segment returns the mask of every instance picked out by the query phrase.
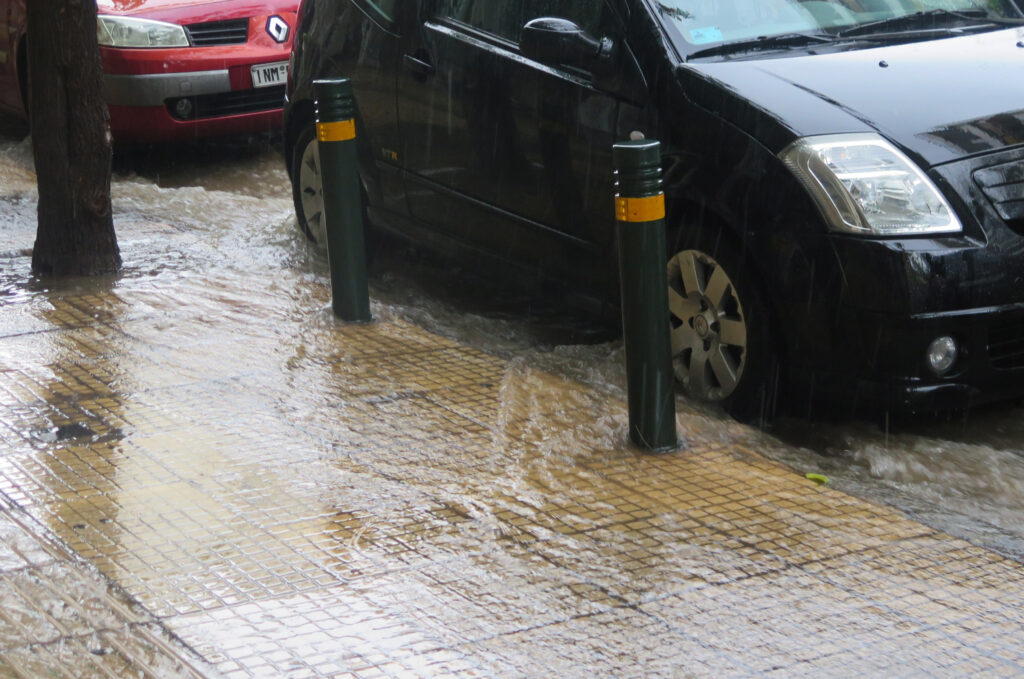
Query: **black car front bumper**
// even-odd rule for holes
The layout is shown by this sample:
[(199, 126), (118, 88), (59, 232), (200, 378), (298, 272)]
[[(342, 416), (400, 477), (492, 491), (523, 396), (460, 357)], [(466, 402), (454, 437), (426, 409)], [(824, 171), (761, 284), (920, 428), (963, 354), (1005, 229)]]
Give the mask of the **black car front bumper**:
[[(834, 370), (818, 372), (816, 383), (833, 401), (858, 409), (877, 407), (900, 412), (921, 412), (957, 409), (1024, 396), (1024, 302), (997, 306), (953, 311), (920, 313), (900, 318), (888, 313), (847, 310), (845, 326), (855, 348), (845, 357), (840, 353)], [(953, 337), (958, 349), (958, 356), (951, 368), (941, 375), (934, 372), (927, 362), (928, 347), (936, 338)], [(858, 355), (861, 360), (844, 360)]]
[[(796, 237), (798, 255), (787, 257), (778, 277), (789, 303), (781, 321), (788, 345), (804, 350), (790, 358), (790, 380), (799, 403), (825, 398), (848, 410), (881, 407), (894, 411), (915, 412), (955, 409), (1024, 396), (1024, 219), (1014, 220), (1008, 211), (1015, 203), (1000, 204), (992, 196), (1007, 200), (1006, 192), (1018, 192), (1024, 206), (1024, 168), (1016, 185), (1009, 181), (1016, 176), (1004, 168), (1024, 167), (1024, 149), (1016, 149), (962, 160), (933, 169), (930, 175), (946, 194), (963, 224), (963, 233), (935, 238), (872, 239), (833, 234)], [(937, 337), (953, 337), (960, 351), (950, 370), (938, 375), (927, 364), (928, 347)], [(993, 166), (1004, 170), (1000, 193), (991, 190)]]

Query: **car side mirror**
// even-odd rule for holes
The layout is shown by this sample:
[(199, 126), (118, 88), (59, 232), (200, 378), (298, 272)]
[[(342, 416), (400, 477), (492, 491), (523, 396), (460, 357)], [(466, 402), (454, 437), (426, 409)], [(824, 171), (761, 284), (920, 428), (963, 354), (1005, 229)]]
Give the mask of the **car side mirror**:
[(607, 38), (596, 39), (587, 34), (580, 26), (566, 19), (549, 17), (533, 19), (524, 25), (519, 46), (522, 54), (528, 58), (550, 65), (564, 65), (592, 71), (601, 70), (601, 66), (607, 64), (611, 61), (614, 45), (611, 39)]

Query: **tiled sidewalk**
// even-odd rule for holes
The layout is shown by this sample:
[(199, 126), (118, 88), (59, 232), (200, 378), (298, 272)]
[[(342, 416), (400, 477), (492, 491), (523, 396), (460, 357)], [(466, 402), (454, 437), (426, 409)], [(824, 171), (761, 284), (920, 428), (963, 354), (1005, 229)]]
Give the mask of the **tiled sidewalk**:
[(30, 517), (0, 501), (0, 677), (32, 679), (40, 677), (121, 677), (136, 676), (196, 678), (211, 674), (212, 668), (171, 637), (155, 618), (128, 598), (92, 567), (78, 560), (58, 543), (46, 537), (49, 531)]
[[(329, 317), (327, 283), (282, 263), (253, 270), (206, 268), (171, 257), (158, 269), (136, 268), (117, 281), (52, 290), (12, 283), (28, 265), (11, 258), (0, 318), (0, 676), (127, 676), (129, 669), (147, 676), (346, 677), (1021, 676), (1024, 672), (1024, 566), (937, 532), (889, 509), (817, 485), (752, 450), (741, 426), (725, 423), (711, 437), (701, 416), (682, 409), (678, 420), (688, 448), (662, 457), (639, 454), (625, 443), (626, 407), (620, 395), (589, 384), (572, 356), (507, 355), (444, 337), (377, 306), (375, 323), (346, 327)], [(148, 239), (166, 239), (167, 252), (196, 240), (161, 224), (119, 224), (127, 262)]]

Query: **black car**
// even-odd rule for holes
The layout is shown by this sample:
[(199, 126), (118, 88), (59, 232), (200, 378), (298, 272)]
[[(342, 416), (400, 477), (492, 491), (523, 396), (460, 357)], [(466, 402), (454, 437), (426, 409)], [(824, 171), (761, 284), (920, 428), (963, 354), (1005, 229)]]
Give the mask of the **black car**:
[(366, 211), (373, 225), (438, 249), (517, 264), (525, 276), (554, 275), (614, 306), (618, 287), (611, 153), (614, 142), (631, 138), (659, 139), (663, 148), (672, 340), (677, 378), (690, 396), (720, 403), (740, 417), (775, 411), (782, 394), (799, 408), (826, 402), (909, 411), (955, 408), (1024, 394), (1024, 32), (1020, 9), (998, 0), (304, 0), (292, 56), (284, 132), (299, 224), (314, 241), (322, 239), (312, 83), (317, 78), (346, 76), (354, 82)]

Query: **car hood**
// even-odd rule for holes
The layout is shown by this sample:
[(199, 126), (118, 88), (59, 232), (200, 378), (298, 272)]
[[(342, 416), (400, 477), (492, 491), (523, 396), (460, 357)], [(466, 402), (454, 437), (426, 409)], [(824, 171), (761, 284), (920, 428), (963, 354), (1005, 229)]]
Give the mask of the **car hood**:
[(258, 16), (279, 12), (294, 12), (300, 0), (98, 0), (98, 9), (101, 14), (127, 15), (180, 23), (199, 21), (206, 21), (245, 16)]
[(1024, 81), (1024, 50), (1017, 45), (1024, 37), (1024, 29), (1017, 28), (961, 37), (797, 57), (687, 64), (682, 68), (698, 78), (705, 93), (723, 88), (711, 104), (720, 114), (759, 138), (762, 130), (783, 128), (792, 133), (764, 141), (769, 147), (788, 137), (875, 130), (930, 166), (973, 155), (1024, 143), (1024, 92), (1019, 85)]

